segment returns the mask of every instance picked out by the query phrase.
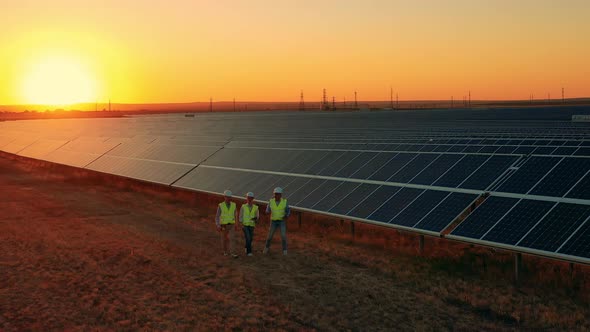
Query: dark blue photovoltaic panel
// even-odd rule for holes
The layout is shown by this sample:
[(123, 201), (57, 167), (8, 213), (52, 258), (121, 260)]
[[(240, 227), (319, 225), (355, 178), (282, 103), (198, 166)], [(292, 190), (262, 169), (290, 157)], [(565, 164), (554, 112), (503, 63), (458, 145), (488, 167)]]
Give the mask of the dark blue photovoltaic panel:
[(484, 190), (491, 184), (501, 175), (519, 158), (515, 156), (493, 156), (485, 162), (483, 166), (476, 171), (458, 187), (469, 189)]
[(530, 200), (521, 200), (514, 208), (491, 229), (483, 238), (483, 240), (507, 244), (514, 245), (557, 203), (553, 202)]
[(590, 156), (590, 148), (588, 147), (580, 147), (579, 149), (575, 151), (574, 155), (579, 156)]
[(300, 188), (310, 180), (310, 178), (300, 177), (289, 177), (289, 181), (285, 181), (287, 182), (281, 186), (283, 189), (284, 193), (292, 193), (296, 191)]
[(581, 180), (578, 184), (576, 184), (566, 196), (566, 197), (571, 198), (590, 200), (590, 173), (587, 173)]
[(499, 148), (499, 146), (484, 146), (483, 148), (478, 151), (478, 153), (495, 153)]
[(378, 154), (375, 158), (371, 160), (371, 162), (363, 166), (356, 172), (351, 175), (350, 178), (364, 179), (368, 179), (371, 175), (382, 167), (386, 163), (397, 155), (396, 153), (383, 152)]
[(431, 210), (450, 194), (449, 192), (432, 190), (427, 190), (393, 219), (389, 221), (390, 223), (410, 227), (412, 227), (428, 214)]
[[(286, 182), (291, 180), (290, 177), (285, 177), (277, 175), (271, 175), (265, 174), (258, 182), (254, 183), (248, 191), (253, 191), (260, 199), (264, 199), (272, 197), (272, 189), (277, 186), (283, 186), (282, 182), (284, 181)], [(237, 173), (241, 173), (241, 177), (247, 176), (249, 173), (235, 172)], [(229, 189), (233, 191), (230, 187), (224, 189)], [(222, 190), (218, 192), (224, 192)]]
[(586, 205), (563, 203), (559, 203), (528, 235), (518, 243), (518, 246), (527, 247), (552, 252), (556, 251), (584, 221), (590, 217), (590, 206)]
[(374, 211), (382, 205), (398, 192), (402, 187), (385, 186), (381, 186), (375, 191), (347, 214), (349, 216), (365, 219)]
[(406, 153), (399, 153), (396, 157), (392, 159), (369, 178), (370, 180), (383, 181), (387, 181), (391, 176), (397, 172), (409, 162), (417, 156), (416, 154)]
[(434, 186), (451, 187), (456, 187), (467, 178), (490, 157), (487, 155), (466, 155), (464, 158), (438, 180), (434, 184)]
[(415, 176), (437, 158), (441, 155), (435, 154), (420, 154), (417, 156), (404, 167), (387, 180), (388, 182), (392, 182), (407, 183)]
[(325, 154), (324, 158), (321, 159), (321, 160), (305, 171), (305, 174), (311, 174), (315, 175), (319, 174), (320, 171), (328, 166), (339, 158), (344, 154), (344, 152), (336, 151), (332, 151)]
[[(296, 173), (305, 173), (305, 171), (317, 163), (321, 159), (325, 156), (325, 151), (304, 151), (304, 153), (300, 155), (301, 160), (293, 163), (291, 168), (286, 168), (285, 172)], [(260, 159), (256, 162), (261, 163), (264, 159)]]
[[(250, 191), (253, 191), (253, 187), (260, 182), (262, 179), (267, 177), (267, 174), (255, 173), (244, 173), (240, 181), (232, 186), (231, 190), (235, 196), (245, 197), (245, 194)], [(254, 192), (256, 198), (261, 198), (259, 197), (262, 193), (258, 192)], [(289, 181), (288, 177), (285, 178)], [(265, 200), (268, 197), (264, 197)]]
[(499, 154), (512, 154), (517, 147), (515, 146), (505, 145), (507, 146), (502, 146), (494, 153)]
[(455, 146), (451, 146), (451, 148), (449, 148), (447, 152), (461, 152), (467, 147), (464, 145), (453, 145)]
[(450, 233), (453, 235), (461, 236), (465, 237), (479, 239), (519, 201), (518, 199), (492, 196), (488, 198), (473, 212)]
[(384, 222), (388, 222), (403, 209), (409, 204), (417, 197), (423, 192), (423, 190), (410, 188), (403, 188), (392, 197), (384, 204), (377, 209), (372, 211), (373, 213), (368, 216), (368, 219), (373, 220)]
[(349, 152), (344, 152), (341, 156), (329, 165), (322, 169), (318, 174), (324, 176), (333, 176), (335, 173), (357, 157), (361, 153), (352, 151), (347, 151)]
[(560, 253), (575, 256), (590, 258), (590, 220), (586, 220), (582, 225), (578, 231), (568, 240), (562, 248), (557, 251)]
[(557, 148), (555, 147), (537, 147), (532, 153), (536, 155), (549, 155)]
[(320, 179), (311, 179), (297, 190), (288, 194), (288, 195), (284, 194), (289, 200), (289, 204), (296, 205), (315, 190), (323, 185), (327, 181)]
[(530, 194), (534, 195), (551, 196), (561, 197), (589, 171), (590, 171), (590, 158), (564, 158), (542, 181), (531, 190)]
[(320, 211), (328, 211), (344, 198), (354, 191), (361, 184), (352, 182), (345, 182), (339, 186), (328, 195), (323, 198), (317, 203), (310, 208)]
[(357, 172), (360, 168), (369, 162), (378, 154), (375, 152), (364, 152), (359, 155), (347, 164), (333, 175), (333, 176), (338, 177), (346, 178), (350, 177), (353, 173)]
[(297, 206), (305, 208), (311, 208), (315, 205), (321, 200), (332, 192), (336, 188), (344, 182), (340, 181), (333, 181), (329, 180), (324, 183), (302, 200), (297, 203)]
[(563, 155), (568, 156), (573, 154), (578, 148), (576, 147), (560, 147), (553, 151), (552, 155)]
[(421, 152), (432, 152), (438, 147), (437, 145), (433, 145), (427, 144), (429, 145), (424, 145), (422, 149), (421, 148)]
[(476, 153), (483, 148), (483, 146), (477, 145), (469, 145), (462, 151), (465, 153)]
[(448, 226), (467, 208), (471, 205), (478, 196), (474, 194), (458, 193), (452, 193), (439, 205), (415, 226), (415, 228), (436, 232), (441, 232)]
[(531, 152), (535, 150), (535, 147), (527, 146), (520, 146), (522, 147), (519, 147), (512, 153), (516, 154), (520, 154), (527, 155), (531, 153)]
[(464, 156), (456, 154), (443, 154), (436, 160), (421, 172), (413, 179), (409, 182), (414, 184), (431, 185), (435, 181), (443, 174), (449, 170), (454, 165)]
[(502, 192), (516, 193), (525, 194), (544, 176), (561, 160), (561, 157), (544, 157), (532, 156), (519, 169), (519, 170), (513, 173), (510, 178), (499, 187), (497, 191)]
[(379, 187), (378, 185), (368, 184), (361, 184), (351, 193), (335, 205), (329, 212), (342, 215), (345, 215), (362, 201), (365, 199)]
[(451, 145), (437, 145), (439, 146), (435, 147), (433, 151), (436, 152), (447, 152), (451, 147)]

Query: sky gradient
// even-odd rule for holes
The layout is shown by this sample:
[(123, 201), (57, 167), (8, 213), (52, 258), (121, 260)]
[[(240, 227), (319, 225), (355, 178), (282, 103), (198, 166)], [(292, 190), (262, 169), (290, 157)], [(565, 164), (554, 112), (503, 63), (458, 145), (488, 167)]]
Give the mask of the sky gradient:
[[(359, 100), (388, 100), (391, 86), (401, 100), (462, 98), (471, 89), (473, 99), (527, 99), (531, 93), (537, 98), (560, 97), (562, 85), (566, 90), (566, 97), (590, 96), (590, 0), (555, 1), (459, 0), (440, 1), (352, 0), (220, 0), (214, 1), (114, 0), (92, 1), (56, 0), (50, 1), (4, 0), (0, 14), (0, 104), (28, 103), (23, 81), (46, 58), (72, 59), (91, 77), (93, 93), (83, 96), (101, 101), (110, 99), (123, 103), (174, 102), (206, 101), (211, 95), (215, 100), (270, 101), (297, 101), (303, 88), (306, 100), (316, 101), (321, 98), (322, 88), (326, 88), (330, 97), (351, 100), (358, 89)], [(56, 86), (64, 85), (64, 77), (55, 77)]]

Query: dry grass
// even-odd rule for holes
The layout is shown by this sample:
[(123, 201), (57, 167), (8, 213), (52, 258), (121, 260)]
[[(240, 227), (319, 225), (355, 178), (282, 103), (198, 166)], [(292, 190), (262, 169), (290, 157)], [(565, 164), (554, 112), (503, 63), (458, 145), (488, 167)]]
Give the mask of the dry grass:
[[(294, 219), (289, 224), (290, 256), (278, 255), (278, 236), (274, 241), (271, 254), (231, 259), (219, 255), (219, 242), (211, 217), (216, 200), (205, 196), (60, 167), (0, 158), (0, 323), (0, 330), (125, 330), (146, 329), (169, 330), (440, 330), (589, 329), (588, 267), (577, 266), (572, 275), (567, 264), (525, 256), (524, 280), (518, 288), (512, 281), (512, 260), (509, 254), (428, 237), (423, 256), (417, 254), (417, 236), (356, 223), (356, 238), (351, 240), (348, 222), (305, 215), (301, 230)], [(255, 250), (261, 249), (266, 230), (264, 223), (256, 229)]]

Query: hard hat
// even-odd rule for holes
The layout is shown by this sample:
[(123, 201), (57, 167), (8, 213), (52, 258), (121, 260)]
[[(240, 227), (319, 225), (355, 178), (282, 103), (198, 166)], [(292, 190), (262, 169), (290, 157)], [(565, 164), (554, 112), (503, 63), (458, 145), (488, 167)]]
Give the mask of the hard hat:
[(283, 193), (283, 189), (280, 187), (276, 187), (275, 189), (274, 187), (273, 193), (276, 194), (281, 194)]
[(226, 190), (223, 192), (224, 196), (228, 197), (232, 197), (232, 192), (230, 190)]
[(246, 197), (249, 197), (254, 198), (254, 193), (252, 192), (248, 192), (246, 195)]

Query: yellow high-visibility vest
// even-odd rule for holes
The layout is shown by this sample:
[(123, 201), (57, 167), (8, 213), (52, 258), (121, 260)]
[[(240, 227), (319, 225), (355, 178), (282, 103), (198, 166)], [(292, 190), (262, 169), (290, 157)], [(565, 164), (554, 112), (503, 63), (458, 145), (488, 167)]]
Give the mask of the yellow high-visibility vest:
[(287, 200), (283, 198), (282, 197), (278, 205), (277, 206), (276, 201), (274, 198), (270, 200), (269, 204), (271, 211), (271, 220), (283, 220), (286, 214)]
[(252, 219), (257, 217), (258, 205), (253, 204), (251, 210), (248, 205), (249, 204), (244, 204), (243, 206), (242, 204), (243, 212), (242, 216), (243, 220), (243, 225), (246, 226), (255, 226), (255, 221)]
[(230, 204), (229, 209), (225, 202), (220, 202), (219, 207), (221, 211), (220, 220), (220, 224), (222, 225), (231, 224), (235, 224), (235, 219), (236, 205), (234, 202), (230, 202)]

